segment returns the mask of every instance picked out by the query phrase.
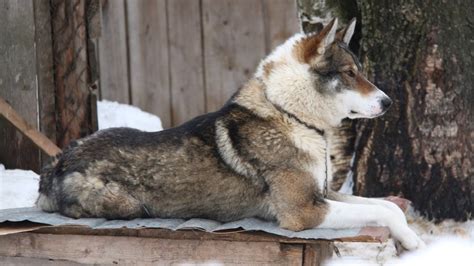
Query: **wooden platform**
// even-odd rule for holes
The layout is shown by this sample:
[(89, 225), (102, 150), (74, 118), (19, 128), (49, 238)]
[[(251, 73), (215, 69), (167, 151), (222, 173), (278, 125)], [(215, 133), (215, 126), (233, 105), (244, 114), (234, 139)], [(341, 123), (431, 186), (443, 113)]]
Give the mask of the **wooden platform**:
[(319, 265), (333, 254), (333, 241), (354, 242), (385, 242), (389, 237), (389, 230), (384, 227), (368, 227), (345, 230), (323, 229), (311, 229), (299, 232), (284, 231), (273, 223), (251, 218), (224, 224), (215, 221), (202, 219), (135, 219), (130, 221), (95, 219), (74, 219), (51, 213), (45, 213), (32, 207), (0, 210), (0, 265), (56, 265), (97, 264), (158, 265), (215, 263), (222, 265)]
[(15, 233), (0, 236), (0, 265), (73, 265), (82, 263), (89, 264), (123, 264), (146, 265), (166, 265), (188, 263), (216, 263), (226, 265), (320, 265), (323, 260), (332, 256), (333, 248), (332, 241), (296, 239), (272, 235), (267, 233), (251, 232), (234, 232), (210, 233), (192, 230), (178, 231), (145, 228), (141, 229), (93, 229), (75, 226), (60, 226), (56, 227), (44, 227), (28, 232)]

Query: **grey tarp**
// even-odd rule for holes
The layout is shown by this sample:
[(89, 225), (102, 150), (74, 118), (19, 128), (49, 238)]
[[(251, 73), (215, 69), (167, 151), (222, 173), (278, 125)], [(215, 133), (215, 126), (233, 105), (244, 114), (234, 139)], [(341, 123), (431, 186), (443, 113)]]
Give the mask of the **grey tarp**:
[(215, 232), (224, 230), (241, 229), (248, 231), (262, 231), (273, 234), (292, 238), (313, 239), (334, 239), (355, 237), (360, 235), (361, 229), (359, 228), (339, 230), (329, 229), (311, 229), (298, 232), (291, 231), (280, 228), (276, 223), (264, 221), (254, 218), (249, 218), (227, 223), (221, 223), (216, 221), (196, 218), (187, 220), (179, 219), (164, 219), (154, 218), (127, 220), (108, 220), (100, 218), (87, 218), (75, 219), (63, 216), (56, 213), (47, 213), (35, 208), (16, 208), (14, 209), (6, 209), (0, 210), (0, 223), (9, 222), (19, 222), (26, 221), (56, 226), (63, 225), (82, 225), (97, 229), (130, 228), (160, 228), (173, 230), (188, 229), (197, 229), (209, 232)]

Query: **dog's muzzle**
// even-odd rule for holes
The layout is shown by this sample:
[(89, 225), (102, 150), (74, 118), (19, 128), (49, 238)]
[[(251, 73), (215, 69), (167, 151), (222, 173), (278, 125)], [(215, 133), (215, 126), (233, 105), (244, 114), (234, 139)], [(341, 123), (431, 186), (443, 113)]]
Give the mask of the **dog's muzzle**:
[(382, 111), (385, 112), (389, 109), (393, 102), (390, 98), (386, 97), (384, 97), (381, 101), (381, 103), (380, 101)]

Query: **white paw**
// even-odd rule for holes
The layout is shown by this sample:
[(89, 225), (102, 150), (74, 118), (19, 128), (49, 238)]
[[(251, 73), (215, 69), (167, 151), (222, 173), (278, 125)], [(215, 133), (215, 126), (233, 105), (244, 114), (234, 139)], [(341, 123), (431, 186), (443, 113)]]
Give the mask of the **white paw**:
[(421, 249), (425, 247), (426, 246), (423, 240), (413, 231), (407, 227), (401, 235), (402, 236), (393, 236), (396, 237), (398, 241), (400, 241), (403, 247), (408, 250), (412, 250)]

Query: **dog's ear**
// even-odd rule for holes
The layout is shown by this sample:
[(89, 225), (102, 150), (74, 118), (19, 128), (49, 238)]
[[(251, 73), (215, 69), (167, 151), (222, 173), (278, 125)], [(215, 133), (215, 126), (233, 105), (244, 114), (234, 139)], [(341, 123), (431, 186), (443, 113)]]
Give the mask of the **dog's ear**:
[(343, 42), (348, 45), (354, 33), (355, 28), (356, 24), (356, 18), (353, 18), (344, 29), (340, 30), (337, 34), (337, 38), (338, 40)]
[(298, 57), (302, 62), (309, 63), (318, 55), (322, 55), (325, 51), (328, 46), (334, 42), (336, 36), (337, 22), (337, 18), (334, 18), (331, 22), (324, 27), (319, 33), (312, 35), (303, 39), (296, 48), (296, 50)]
[(327, 47), (334, 42), (336, 35), (336, 33), (338, 22), (337, 18), (333, 18), (330, 23), (326, 25), (318, 35), (318, 39), (320, 39), (321, 40), (319, 44), (318, 51), (319, 54), (322, 54)]

